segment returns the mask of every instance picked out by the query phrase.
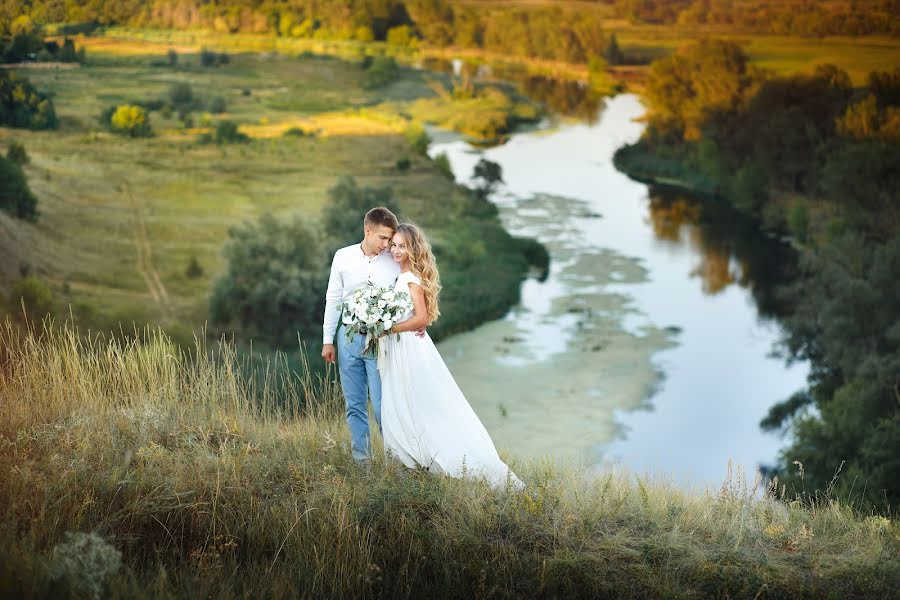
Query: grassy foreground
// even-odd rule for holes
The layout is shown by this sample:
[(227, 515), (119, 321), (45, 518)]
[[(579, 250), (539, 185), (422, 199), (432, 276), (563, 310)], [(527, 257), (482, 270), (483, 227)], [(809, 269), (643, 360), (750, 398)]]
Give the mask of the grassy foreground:
[(594, 475), (545, 463), (511, 463), (527, 485), (526, 493), (492, 491), (486, 484), (412, 472), (379, 456), (368, 469), (351, 462), (339, 391), (331, 378), (291, 380), (289, 406), (275, 407), (269, 385), (244, 382), (228, 345), (185, 353), (162, 334), (144, 331), (139, 342), (85, 340), (71, 330), (50, 328), (43, 334), (20, 333), (7, 322), (0, 330), (0, 501), (0, 597), (375, 597), (759, 597), (890, 597), (900, 591), (900, 529), (895, 520), (862, 514), (824, 497), (813, 503), (790, 500), (780, 490), (763, 498), (738, 477), (726, 482), (719, 493), (692, 494), (619, 471)]

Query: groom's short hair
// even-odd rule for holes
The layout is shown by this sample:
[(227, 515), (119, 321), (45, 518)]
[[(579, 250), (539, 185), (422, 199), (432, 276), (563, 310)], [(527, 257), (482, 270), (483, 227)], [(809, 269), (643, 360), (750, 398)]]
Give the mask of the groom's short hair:
[(396, 230), (398, 226), (398, 220), (395, 214), (386, 207), (375, 207), (367, 212), (364, 219), (364, 225), (367, 226), (375, 225), (387, 227), (393, 230)]

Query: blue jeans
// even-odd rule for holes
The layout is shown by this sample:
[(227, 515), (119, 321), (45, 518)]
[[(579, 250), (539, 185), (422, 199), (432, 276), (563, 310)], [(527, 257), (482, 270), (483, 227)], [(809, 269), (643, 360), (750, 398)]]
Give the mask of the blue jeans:
[(346, 337), (344, 328), (342, 324), (336, 334), (337, 339), (338, 365), (341, 383), (346, 405), (346, 416), (351, 435), (351, 452), (354, 460), (361, 461), (369, 457), (371, 453), (370, 434), (367, 407), (367, 397), (371, 398), (377, 424), (381, 432), (381, 382), (375, 357), (361, 357), (366, 337), (358, 334), (349, 342)]

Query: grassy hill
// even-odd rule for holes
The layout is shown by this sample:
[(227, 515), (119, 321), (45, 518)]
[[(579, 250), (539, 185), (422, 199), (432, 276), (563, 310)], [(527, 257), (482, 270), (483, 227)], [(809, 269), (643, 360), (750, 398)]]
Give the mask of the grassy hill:
[[(422, 99), (441, 108), (455, 100), (438, 96), (431, 87), (450, 83), (437, 74), (428, 81), (420, 72), (403, 68), (389, 85), (373, 90), (360, 60), (250, 52), (229, 55), (228, 65), (202, 67), (197, 47), (178, 46), (177, 65), (167, 64), (168, 44), (85, 37), (89, 60), (81, 69), (30, 69), (23, 73), (39, 88), (51, 94), (62, 123), (59, 131), (41, 132), (0, 128), (0, 147), (15, 141), (24, 145), (32, 161), (26, 168), (30, 187), (39, 199), (40, 220), (32, 226), (2, 216), (0, 250), (8, 258), (0, 275), (0, 293), (6, 292), (22, 272), (29, 271), (48, 281), (55, 295), (58, 316), (72, 314), (83, 327), (98, 330), (118, 329), (119, 322), (159, 323), (182, 344), (190, 344), (192, 332), (204, 326), (211, 283), (224, 267), (220, 252), (229, 227), (255, 219), (265, 211), (280, 216), (299, 214), (314, 225), (327, 199), (327, 191), (343, 173), (354, 175), (362, 186), (391, 186), (404, 217), (419, 220), (440, 247), (467, 256), (476, 239), (491, 246), (482, 262), (510, 285), (506, 305), (515, 301), (522, 272), (504, 264), (514, 250), (496, 218), (468, 214), (472, 204), (467, 192), (454, 184), (427, 158), (413, 151), (404, 133), (417, 122), (406, 110), (422, 113)], [(107, 131), (97, 120), (104, 109), (113, 105), (168, 102), (173, 85), (189, 83), (196, 107), (186, 126), (176, 111), (154, 110), (149, 113), (153, 138), (130, 138)], [(223, 145), (199, 143), (198, 138), (224, 120), (234, 121), (251, 139), (249, 144)], [(478, 99), (465, 105), (470, 114), (497, 108)], [(207, 108), (213, 99), (224, 100), (225, 113), (211, 114)], [(445, 261), (447, 281), (453, 282), (458, 263)], [(203, 273), (190, 277), (186, 270), (195, 258)], [(408, 159), (408, 168), (397, 167), (400, 159)]]
[(272, 411), (269, 390), (239, 376), (229, 346), (184, 353), (162, 334), (147, 331), (143, 344), (84, 340), (70, 330), (23, 338), (8, 323), (0, 332), (0, 474), (0, 597), (82, 597), (340, 597), (891, 598), (900, 592), (900, 531), (896, 519), (862, 513), (825, 495), (812, 499), (774, 485), (765, 492), (736, 472), (717, 491), (687, 492), (652, 477), (506, 459), (527, 485), (524, 493), (491, 490), (485, 483), (408, 470), (379, 453), (370, 468), (353, 464), (333, 372), (322, 379), (293, 379), (290, 410)]

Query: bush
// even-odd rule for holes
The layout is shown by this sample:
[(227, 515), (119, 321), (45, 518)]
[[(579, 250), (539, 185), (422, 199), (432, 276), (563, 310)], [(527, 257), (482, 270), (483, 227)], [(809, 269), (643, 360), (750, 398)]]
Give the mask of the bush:
[(219, 53), (213, 52), (204, 47), (201, 49), (200, 60), (202, 66), (209, 67), (222, 65), (230, 63), (230, 56), (225, 53)]
[(178, 53), (173, 49), (169, 49), (167, 52), (167, 58), (169, 66), (173, 67), (177, 66), (178, 58)]
[(405, 171), (409, 169), (411, 165), (411, 161), (408, 157), (404, 157), (397, 160), (395, 165), (397, 170), (401, 171)]
[(38, 130), (47, 129), (54, 129), (58, 128), (58, 122), (52, 102), (46, 95), (37, 91), (28, 80), (6, 70), (0, 70), (0, 125)]
[(8, 300), (9, 312), (21, 320), (26, 319), (31, 322), (39, 322), (47, 315), (52, 313), (54, 305), (54, 296), (52, 291), (43, 280), (34, 275), (27, 275), (13, 284)]
[(397, 77), (399, 73), (399, 69), (395, 59), (393, 57), (379, 56), (374, 58), (368, 66), (365, 86), (371, 89), (383, 87), (394, 81)]
[(173, 106), (180, 107), (190, 106), (193, 102), (193, 92), (190, 84), (184, 82), (180, 82), (172, 85), (169, 90), (169, 98)]
[(17, 142), (10, 142), (7, 152), (7, 159), (20, 166), (26, 165), (30, 163), (30, 159), (23, 145)]
[(217, 96), (212, 98), (209, 102), (208, 109), (210, 113), (216, 114), (220, 114), (226, 112), (226, 102), (224, 98), (220, 96)]
[(229, 121), (222, 121), (217, 125), (215, 136), (215, 140), (217, 144), (244, 143), (248, 142), (250, 138), (247, 135), (240, 132), (237, 125), (233, 122)]
[(196, 257), (192, 256), (185, 271), (185, 275), (189, 278), (193, 279), (198, 278), (203, 276), (204, 270), (198, 261)]
[(308, 135), (306, 131), (299, 127), (294, 126), (286, 130), (283, 134), (283, 136), (288, 137), (304, 137)]
[(71, 38), (66, 38), (62, 47), (59, 52), (58, 59), (61, 62), (82, 62), (83, 58), (83, 53), (79, 54), (75, 48), (74, 42)]
[(229, 229), (229, 239), (223, 250), (227, 263), (227, 272), (216, 282), (210, 301), (210, 317), (215, 325), (226, 328), (238, 327), (244, 335), (281, 347), (296, 347), (298, 331), (303, 339), (320, 335), (328, 273), (316, 236), (316, 230), (298, 218), (288, 221), (267, 214), (260, 217), (257, 222)]
[(8, 158), (0, 157), (0, 209), (18, 218), (34, 221), (37, 219), (38, 213), (36, 207), (38, 201), (28, 187), (26, 177), (22, 169), (15, 161)]
[(119, 132), (125, 133), (131, 137), (147, 137), (151, 135), (151, 129), (148, 117), (145, 111), (142, 107), (134, 105), (122, 105), (117, 107), (110, 119), (110, 124), (113, 129)]
[(449, 159), (446, 153), (441, 153), (434, 158), (433, 161), (439, 172), (450, 180), (452, 181), (455, 179)]
[(416, 154), (422, 156), (427, 156), (428, 147), (431, 141), (430, 137), (421, 126), (415, 125), (408, 128), (404, 134), (409, 144), (411, 151)]

